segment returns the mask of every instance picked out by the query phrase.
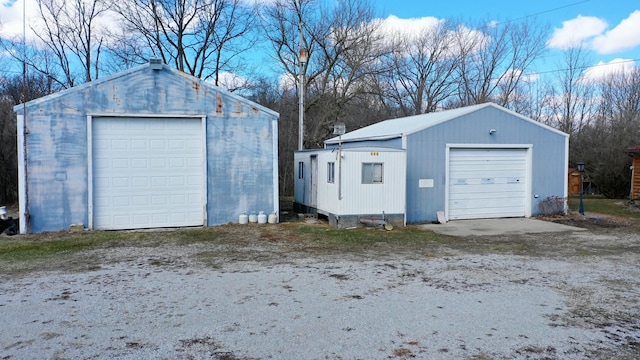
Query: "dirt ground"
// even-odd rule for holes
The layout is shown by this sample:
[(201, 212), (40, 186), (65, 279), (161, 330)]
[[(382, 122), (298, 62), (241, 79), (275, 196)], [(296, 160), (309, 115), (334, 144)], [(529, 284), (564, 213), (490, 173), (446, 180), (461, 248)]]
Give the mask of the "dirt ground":
[[(224, 225), (215, 228), (215, 236), (207, 241), (183, 240), (183, 231), (159, 231), (135, 245), (122, 243), (25, 264), (0, 260), (0, 355), (1, 359), (54, 358), (309, 359), (511, 358), (520, 359), (610, 358), (631, 359), (640, 358), (640, 222), (612, 217), (576, 215), (543, 219), (588, 229), (577, 232), (458, 238), (439, 236), (427, 241), (386, 241), (383, 230), (368, 230), (378, 240), (351, 247), (329, 242), (310, 241), (298, 227), (307, 222), (316, 235), (331, 228), (316, 219), (299, 220), (293, 213), (279, 225)], [(58, 238), (65, 234), (55, 233), (38, 237)], [(206, 229), (191, 236), (210, 236)]]

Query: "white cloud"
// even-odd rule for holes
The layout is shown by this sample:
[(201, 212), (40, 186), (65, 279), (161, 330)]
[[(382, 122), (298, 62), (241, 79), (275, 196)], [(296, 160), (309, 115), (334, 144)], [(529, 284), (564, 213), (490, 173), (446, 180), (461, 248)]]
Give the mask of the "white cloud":
[(562, 28), (556, 28), (551, 38), (546, 45), (552, 48), (565, 49), (581, 45), (583, 43), (589, 39), (601, 34), (607, 27), (607, 23), (599, 18), (579, 15), (574, 19), (562, 22)]
[(225, 89), (230, 91), (234, 91), (248, 87), (250, 85), (250, 81), (247, 79), (234, 73), (226, 72), (221, 72), (219, 75), (219, 86)]
[[(23, 31), (23, 18), (26, 18), (26, 35), (28, 39), (33, 39), (34, 36), (30, 28), (37, 16), (37, 6), (35, 0), (9, 0), (0, 3), (0, 36), (8, 38), (22, 37)], [(23, 8), (25, 12), (23, 17)]]
[(640, 45), (640, 10), (636, 10), (625, 19), (621, 21), (619, 25), (603, 34), (598, 36), (593, 40), (592, 45), (594, 50), (601, 54), (609, 54), (630, 49)]
[(385, 37), (392, 38), (399, 35), (409, 39), (417, 37), (422, 33), (436, 28), (443, 20), (432, 17), (413, 18), (407, 19), (399, 18), (394, 15), (387, 16), (387, 18), (380, 20), (380, 31)]
[(618, 58), (607, 63), (601, 62), (585, 70), (581, 78), (581, 82), (585, 83), (590, 82), (599, 82), (604, 80), (608, 77), (617, 74), (631, 72), (636, 66), (635, 61), (628, 59), (622, 59)]
[[(410, 19), (399, 18), (393, 14), (384, 19), (377, 19), (378, 30), (383, 39), (384, 45), (391, 45), (395, 40), (400, 39), (408, 41), (409, 45), (403, 49), (397, 49), (395, 50), (410, 53), (416, 51), (416, 47), (427, 48), (430, 46), (428, 38), (441, 30), (439, 28), (446, 20), (433, 17), (409, 18)], [(488, 44), (492, 40), (480, 31), (469, 28), (463, 25), (459, 25), (454, 29), (448, 29), (445, 35), (448, 39), (448, 52), (452, 54), (460, 53), (460, 46), (474, 46), (470, 49), (466, 49), (466, 51), (475, 50), (479, 50)]]
[(289, 73), (285, 73), (280, 76), (279, 81), (279, 85), (278, 87), (280, 91), (288, 91), (295, 90), (296, 88), (297, 79), (296, 79)]

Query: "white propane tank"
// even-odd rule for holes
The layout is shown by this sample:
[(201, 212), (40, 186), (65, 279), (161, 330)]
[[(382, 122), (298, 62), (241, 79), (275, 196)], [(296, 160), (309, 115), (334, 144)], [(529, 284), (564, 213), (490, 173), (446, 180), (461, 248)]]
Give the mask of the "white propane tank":
[(249, 216), (248, 221), (251, 223), (256, 223), (257, 221), (257, 216), (255, 212), (253, 211), (252, 211)]
[(277, 215), (275, 211), (270, 214), (269, 213), (268, 219), (268, 223), (271, 224), (276, 224), (277, 222)]
[(257, 219), (258, 223), (261, 224), (266, 224), (267, 222), (267, 217), (264, 212), (265, 211), (260, 211), (258, 216)]
[(239, 224), (247, 224), (248, 222), (248, 214), (247, 216), (246, 212), (242, 212), (239, 217)]

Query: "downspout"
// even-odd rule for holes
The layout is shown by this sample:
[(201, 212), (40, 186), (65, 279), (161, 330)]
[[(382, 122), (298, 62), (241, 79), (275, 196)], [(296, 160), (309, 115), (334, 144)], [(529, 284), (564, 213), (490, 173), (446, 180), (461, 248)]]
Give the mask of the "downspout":
[[(271, 130), (273, 135), (272, 139), (272, 164), (273, 170), (272, 177), (273, 197), (273, 210), (276, 215), (276, 221), (278, 224), (280, 219), (279, 217), (280, 213), (279, 204), (279, 165), (278, 142), (278, 125), (279, 117), (274, 117), (271, 122)], [(295, 163), (295, 156), (294, 158), (294, 165)]]
[(339, 146), (338, 151), (339, 149), (338, 156), (338, 160), (339, 168), (338, 173), (339, 171), (338, 184), (338, 194), (339, 200), (343, 200), (342, 193), (341, 180), (342, 176), (341, 163), (342, 163), (341, 158), (342, 160), (341, 140), (341, 135), (339, 135)]

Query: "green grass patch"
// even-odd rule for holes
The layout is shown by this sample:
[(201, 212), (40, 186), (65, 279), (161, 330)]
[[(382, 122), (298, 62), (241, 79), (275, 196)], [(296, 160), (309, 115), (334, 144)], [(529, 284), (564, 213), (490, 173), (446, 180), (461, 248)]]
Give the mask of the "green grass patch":
[(410, 246), (422, 243), (436, 243), (458, 242), (462, 240), (454, 237), (443, 235), (409, 226), (402, 228), (395, 228), (391, 231), (369, 228), (341, 229), (336, 229), (328, 225), (314, 225), (302, 224), (295, 227), (293, 231), (296, 236), (320, 246), (330, 246), (346, 250), (351, 249), (362, 249), (382, 243), (392, 244), (400, 246)]
[(28, 235), (20, 235), (13, 237), (1, 237), (0, 242), (0, 259), (21, 261), (44, 258), (56, 255), (73, 253), (94, 248), (102, 248), (126, 246), (152, 246), (164, 241), (171, 242), (181, 245), (211, 241), (216, 239), (220, 236), (214, 227), (209, 228), (183, 229), (172, 231), (128, 232), (124, 231), (93, 231), (73, 233), (63, 232), (58, 232)]
[(186, 245), (198, 243), (209, 242), (218, 239), (220, 236), (220, 234), (215, 227), (204, 227), (206, 228), (183, 229), (167, 234), (179, 245)]
[(29, 241), (6, 241), (0, 242), (0, 258), (4, 260), (13, 260), (22, 261), (36, 259), (63, 253), (71, 253), (99, 246), (103, 241), (91, 237), (81, 238), (74, 237), (74, 238), (59, 239), (55, 240), (41, 242)]
[(68, 233), (63, 232), (39, 234), (23, 236), (18, 236), (0, 240), (0, 259), (5, 260), (23, 261), (39, 259), (62, 254), (69, 254), (93, 248), (122, 246), (123, 244), (147, 239), (147, 235), (143, 233), (131, 233), (111, 231), (98, 231), (96, 232)]
[(588, 250), (581, 249), (577, 249), (576, 251), (576, 255), (579, 256), (592, 256), (597, 255), (593, 252)]
[[(597, 213), (633, 219), (640, 219), (640, 209), (627, 204), (627, 201), (623, 199), (608, 199), (598, 196), (588, 195), (590, 196), (583, 196), (583, 201), (584, 211), (587, 212)], [(571, 196), (568, 201), (570, 210), (574, 211), (578, 211), (579, 207), (579, 196)]]

